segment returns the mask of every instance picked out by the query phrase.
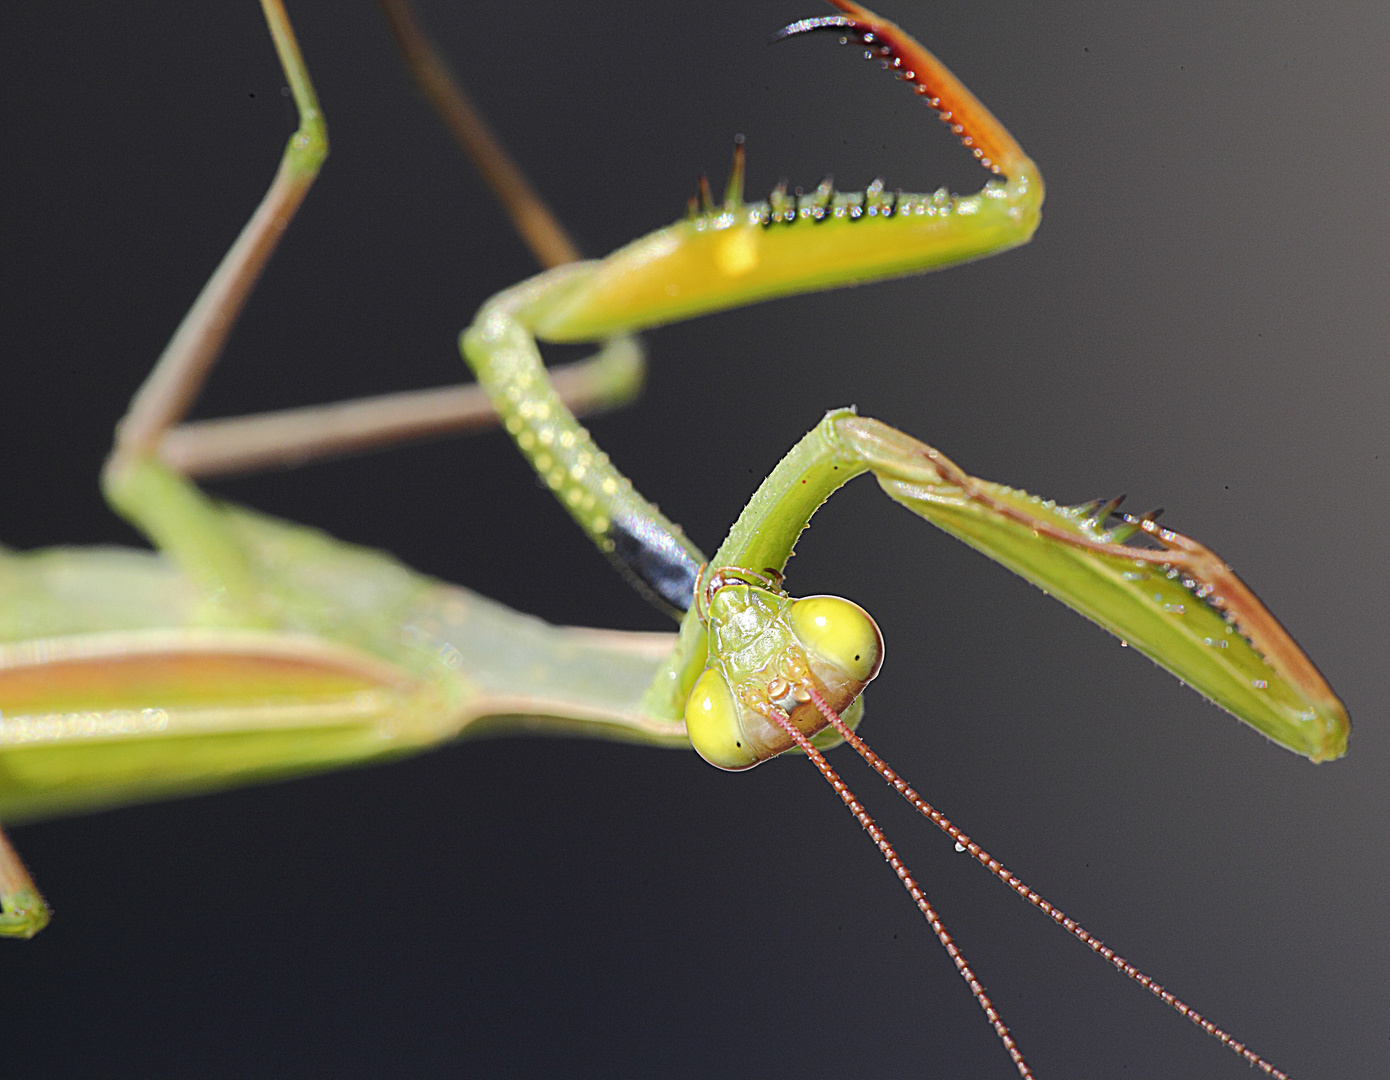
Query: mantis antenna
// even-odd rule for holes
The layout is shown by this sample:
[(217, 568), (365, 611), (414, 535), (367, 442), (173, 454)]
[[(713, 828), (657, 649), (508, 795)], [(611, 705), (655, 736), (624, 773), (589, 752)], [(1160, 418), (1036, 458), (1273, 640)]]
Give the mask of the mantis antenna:
[[(812, 686), (808, 691), (811, 702), (847, 743), (911, 805), (955, 842), (958, 850), (966, 851), (1031, 905), (1041, 910), (1116, 968), (1246, 1060), (1252, 1066), (1279, 1080), (1289, 1080), (1288, 1076), (1181, 1000), (1110, 948), (1017, 877), (930, 804), (866, 744)], [(1009, 1033), (964, 958), (907, 870), (899, 861), (891, 846), (810, 740), (788, 721), (786, 727), (804, 750), (880, 848), (923, 913), (991, 1021), (1022, 1076), (1032, 1076)]]
[[(780, 712), (772, 717), (815, 765), (852, 814), (874, 841), (928, 922), (991, 1023), (1022, 1077), (1029, 1080), (1034, 1076), (1005, 1023), (967, 960), (910, 870), (900, 859), (891, 843), (820, 751), (796, 726), (786, 714)], [(824, 704), (818, 693), (812, 699), (819, 707)], [(826, 704), (827, 716), (839, 717)]]

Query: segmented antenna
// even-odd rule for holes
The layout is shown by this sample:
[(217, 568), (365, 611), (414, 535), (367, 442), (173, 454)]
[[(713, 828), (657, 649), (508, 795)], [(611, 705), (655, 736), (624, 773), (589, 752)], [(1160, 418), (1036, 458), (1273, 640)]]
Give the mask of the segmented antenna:
[[(770, 706), (766, 715), (781, 727), (816, 766), (850, 811), (869, 834), (921, 911), (992, 1025), (1023, 1080), (1035, 1080), (1035, 1075), (1028, 1066), (1010, 1032), (975, 973), (909, 869), (904, 865), (890, 841), (813, 743), (791, 720), (787, 713), (775, 706)], [(821, 709), (829, 709), (814, 688), (808, 688)]]
[[(813, 687), (808, 687), (811, 701), (834, 728), (907, 802), (935, 824), (963, 850), (967, 852), (1031, 905), (1042, 911), (1120, 971), (1246, 1060), (1252, 1066), (1277, 1080), (1290, 1080), (1287, 1075), (1161, 986), (1024, 883), (923, 798), (859, 737)], [(1014, 1057), (1022, 1075), (1029, 1075), (1020, 1058)], [(1006, 1039), (1005, 1047), (1013, 1045)]]

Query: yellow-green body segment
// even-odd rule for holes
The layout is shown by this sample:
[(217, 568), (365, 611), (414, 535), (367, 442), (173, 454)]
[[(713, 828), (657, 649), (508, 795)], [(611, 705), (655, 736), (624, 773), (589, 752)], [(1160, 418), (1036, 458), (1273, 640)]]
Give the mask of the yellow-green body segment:
[[(1113, 505), (1066, 508), (968, 475), (931, 447), (846, 409), (828, 413), (761, 485), (712, 560), (641, 496), (580, 425), (548, 381), (536, 341), (598, 341), (603, 354), (625, 362), (636, 354), (632, 331), (764, 299), (958, 264), (1026, 242), (1038, 224), (1044, 188), (1038, 170), (994, 117), (938, 61), (898, 28), (843, 0), (837, 26), (873, 44), (890, 70), (947, 121), (992, 177), (977, 194), (838, 193), (829, 188), (745, 204), (740, 159), (727, 197), (598, 261), (561, 266), (494, 297), (461, 337), (464, 354), (512, 437), (565, 508), (632, 582), (681, 620), (678, 636), (554, 628), (462, 589), (413, 573), (388, 555), (342, 543), (322, 533), (211, 500), (159, 462), (154, 440), (123, 439), (104, 476), (109, 502), (154, 541), (161, 554), (112, 549), (0, 552), (0, 821), (19, 821), (275, 778), (397, 755), (470, 734), (548, 730), (696, 749), (721, 768), (747, 768), (791, 746), (769, 710), (782, 709), (806, 735), (826, 728), (810, 691), (857, 720), (859, 693), (878, 670), (884, 647), (872, 619), (850, 602), (821, 596), (795, 602), (780, 590), (781, 571), (815, 510), (846, 481), (871, 471), (889, 495), (1103, 625), (1269, 737), (1317, 761), (1343, 753), (1348, 729), (1345, 709), (1282, 627), (1211, 551), (1146, 519), (1112, 518)], [(290, 144), (282, 174), (301, 186), (267, 227), (277, 235), (326, 150), (316, 99), (278, 2), (264, 0), (306, 127)], [(16, 855), (0, 845), (0, 933), (31, 934), (45, 918)], [(220, 340), (198, 343), (206, 365)]]

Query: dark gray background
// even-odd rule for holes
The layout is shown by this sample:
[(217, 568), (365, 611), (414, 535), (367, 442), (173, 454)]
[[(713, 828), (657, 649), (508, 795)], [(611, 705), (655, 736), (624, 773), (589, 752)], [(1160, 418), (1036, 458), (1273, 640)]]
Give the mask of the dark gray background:
[[(1357, 726), (1348, 759), (1317, 768), (1266, 742), (1054, 602), (907, 515), (862, 480), (822, 512), (790, 570), (794, 590), (851, 594), (879, 617), (890, 645), (863, 729), (881, 751), (979, 840), (1098, 934), (1296, 1077), (1377, 1078), (1387, 1054), (1387, 516), (1387, 107), (1390, 10), (1379, 4), (895, 2), (887, 13), (921, 35), (1007, 123), (1044, 170), (1049, 192), (1041, 231), (1028, 249), (932, 277), (766, 305), (651, 333), (652, 377), (643, 403), (592, 425), (600, 444), (708, 551), (774, 461), (829, 407), (850, 403), (937, 444), (972, 471), (1070, 502), (1123, 491), (1226, 556), (1288, 625), (1347, 701)], [(869, 843), (804, 761), (725, 776), (690, 755), (585, 742), (511, 740), (461, 745), (408, 763), (14, 830), (58, 917), (36, 942), (0, 946), (0, 1069), (7, 1077), (526, 1076), (1011, 1076), (1012, 1068), (949, 963)], [(3, 539), (16, 547), (135, 540), (100, 504), (95, 475), (122, 405), (268, 182), (291, 121), (272, 51), (253, 4), (9, 5), (0, 17)], [(721, 183), (733, 133), (746, 132), (754, 193), (778, 180), (973, 190), (977, 171), (920, 105), (826, 38), (765, 48), (770, 30), (819, 9), (813, 2), (425, 5), (428, 20), (483, 106), (588, 252), (600, 254), (678, 215), (702, 168)], [(198, 410), (208, 416), (449, 381), (461, 371), (453, 337), (483, 298), (534, 266), (399, 70), (376, 9), (362, 1), (292, 8), (329, 120), (334, 150)], [(482, 436), (215, 486), (219, 493), (395, 552), (414, 565), (558, 622), (659, 629), (663, 622), (620, 584), (500, 437)], [(842, 752), (837, 757), (904, 848), (1042, 1077), (1245, 1077), (1241, 1062), (1119, 977), (917, 822)]]

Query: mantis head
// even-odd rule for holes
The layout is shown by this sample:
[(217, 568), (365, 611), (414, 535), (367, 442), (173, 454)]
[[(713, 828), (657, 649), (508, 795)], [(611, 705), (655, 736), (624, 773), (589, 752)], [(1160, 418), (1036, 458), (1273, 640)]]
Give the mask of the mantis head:
[(814, 736), (830, 725), (814, 701), (815, 695), (839, 714), (852, 710), (846, 722), (857, 722), (859, 695), (881, 668), (884, 648), (881, 632), (872, 617), (854, 602), (835, 596), (788, 597), (773, 579), (727, 569), (716, 572), (703, 590), (703, 614), (709, 637), (708, 660), (686, 702), (686, 729), (693, 746), (707, 762), (727, 770), (746, 770), (795, 746), (776, 716), (788, 717), (804, 735)]

